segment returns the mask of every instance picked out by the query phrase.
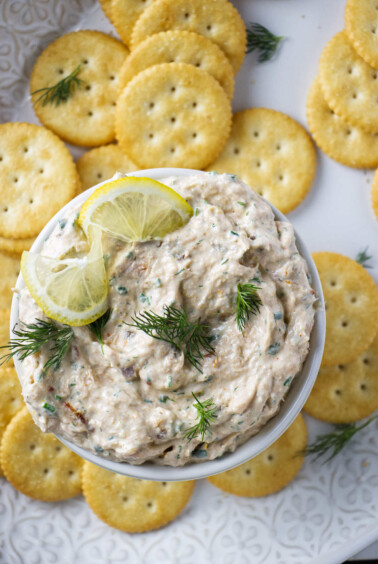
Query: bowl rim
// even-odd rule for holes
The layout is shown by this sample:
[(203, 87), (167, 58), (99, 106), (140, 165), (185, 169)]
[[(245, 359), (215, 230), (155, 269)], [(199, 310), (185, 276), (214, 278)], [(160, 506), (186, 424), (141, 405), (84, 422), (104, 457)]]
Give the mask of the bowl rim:
[[(258, 433), (236, 448), (233, 453), (224, 454), (220, 458), (176, 467), (145, 463), (138, 465), (110, 460), (92, 452), (56, 434), (55, 435), (63, 444), (84, 459), (106, 470), (130, 477), (155, 481), (174, 481), (197, 480), (229, 470), (253, 458), (265, 450), (283, 434), (300, 412), (308, 397), (314, 384), (320, 367), (325, 341), (325, 312), (323, 291), (317, 269), (310, 253), (294, 228), (296, 245), (301, 255), (307, 262), (312, 286), (318, 298), (313, 328), (310, 337), (309, 352), (300, 372), (295, 378), (278, 413), (263, 426)], [(52, 232), (59, 220), (73, 207), (84, 202), (93, 191), (110, 180), (109, 179), (92, 187), (78, 195), (54, 215), (36, 238), (30, 250), (36, 252), (40, 250), (45, 240)], [(209, 174), (202, 171), (179, 168), (155, 168), (126, 173), (126, 176), (147, 177), (158, 180), (172, 176), (188, 176), (196, 174)], [(12, 301), (10, 319), (10, 336), (14, 337), (12, 330), (18, 321), (18, 311), (19, 301), (16, 292)], [(266, 200), (261, 198), (268, 204), (279, 221), (290, 222), (282, 213)], [(21, 383), (22, 362), (14, 356), (14, 365)], [(20, 273), (15, 288), (19, 290), (26, 286)]]

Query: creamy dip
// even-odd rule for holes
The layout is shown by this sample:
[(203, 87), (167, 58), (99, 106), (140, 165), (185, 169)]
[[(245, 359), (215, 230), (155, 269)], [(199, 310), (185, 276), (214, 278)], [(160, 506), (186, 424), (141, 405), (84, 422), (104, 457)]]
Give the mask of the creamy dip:
[[(162, 180), (186, 199), (194, 210), (193, 216), (185, 226), (158, 241), (129, 244), (105, 237), (104, 247), (109, 283), (109, 304), (113, 313), (103, 332), (104, 350), (87, 327), (75, 327), (72, 344), (59, 369), (45, 373), (42, 369), (49, 355), (49, 346), (44, 347), (41, 354), (29, 357), (23, 361), (22, 382), (24, 397), (36, 423), (45, 431), (55, 433), (104, 457), (137, 465), (146, 461), (173, 466), (213, 459), (233, 450), (257, 432), (275, 415), (308, 354), (310, 333), (313, 327), (315, 294), (310, 285), (307, 265), (296, 246), (291, 223), (276, 221), (270, 207), (245, 184), (232, 175), (205, 174)], [(209, 327), (215, 355), (206, 354), (202, 362), (202, 373), (194, 368), (181, 352), (168, 343), (152, 338), (137, 328), (126, 325), (135, 314), (147, 310), (162, 314), (163, 306), (185, 307), (191, 320), (202, 318)], [(61, 220), (43, 246), (41, 254), (53, 257), (71, 256), (87, 250), (87, 243), (75, 220), (79, 210), (75, 209)], [(262, 304), (259, 314), (250, 316), (242, 334), (237, 326), (235, 312), (237, 284), (252, 281), (259, 286), (258, 294)], [(202, 442), (200, 435), (189, 441), (183, 435), (195, 423), (197, 414), (192, 392), (202, 401), (211, 399), (217, 408), (216, 417)], [(27, 323), (46, 318), (25, 288), (20, 295), (20, 320)], [(45, 408), (46, 404), (53, 407), (53, 413)]]

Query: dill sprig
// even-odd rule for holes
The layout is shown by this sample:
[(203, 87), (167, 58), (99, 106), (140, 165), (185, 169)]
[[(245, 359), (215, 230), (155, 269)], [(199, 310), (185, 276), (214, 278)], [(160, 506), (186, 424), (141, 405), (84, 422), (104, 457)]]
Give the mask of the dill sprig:
[(251, 23), (247, 31), (247, 48), (246, 52), (250, 53), (256, 50), (259, 52), (258, 59), (258, 63), (266, 62), (272, 58), (280, 42), (284, 38), (281, 36), (277, 36), (273, 34), (264, 26), (258, 23)]
[(197, 418), (198, 422), (188, 429), (184, 436), (189, 442), (199, 434), (201, 435), (201, 440), (203, 441), (206, 433), (212, 422), (214, 422), (217, 417), (218, 416), (214, 413), (218, 410), (212, 399), (208, 399), (202, 402), (198, 398), (192, 391), (193, 398), (197, 401), (192, 405), (197, 411)]
[(39, 352), (43, 345), (50, 343), (50, 355), (42, 370), (48, 370), (49, 368), (58, 369), (67, 351), (74, 336), (74, 333), (71, 327), (67, 325), (57, 325), (53, 320), (45, 321), (38, 318), (35, 323), (27, 324), (20, 322), (20, 329), (13, 328), (13, 332), (16, 337), (10, 340), (8, 344), (0, 347), (0, 349), (10, 349), (9, 353), (0, 357), (0, 365), (8, 361), (16, 354), (21, 362), (29, 356)]
[(190, 363), (200, 372), (202, 372), (201, 367), (204, 352), (214, 354), (214, 349), (211, 344), (211, 337), (208, 333), (209, 327), (199, 319), (195, 321), (190, 321), (187, 313), (184, 308), (179, 309), (173, 306), (165, 306), (163, 308), (164, 315), (159, 315), (151, 311), (145, 311), (132, 318), (133, 324), (126, 323), (126, 325), (138, 328), (151, 337), (160, 340), (165, 341), (181, 351), (184, 345), (184, 355)]
[(101, 346), (102, 355), (103, 353), (104, 355), (103, 349), (103, 345), (104, 345), (102, 337), (102, 332), (105, 326), (111, 317), (112, 309), (108, 309), (101, 317), (91, 323), (87, 326), (89, 330), (93, 333), (99, 342)]
[(38, 89), (31, 93), (31, 96), (40, 93), (38, 99), (32, 104), (36, 105), (42, 100), (42, 107), (50, 103), (58, 106), (62, 103), (67, 102), (70, 96), (74, 93), (75, 89), (83, 84), (83, 80), (77, 77), (81, 69), (80, 63), (72, 72), (54, 85)]
[(367, 426), (374, 420), (378, 418), (378, 415), (373, 417), (358, 427), (356, 423), (340, 424), (335, 427), (334, 431), (326, 434), (317, 436), (314, 442), (306, 447), (306, 449), (301, 453), (306, 456), (311, 455), (315, 455), (315, 460), (323, 456), (330, 451), (330, 455), (323, 463), (327, 462), (334, 458), (346, 445), (353, 437), (357, 432), (363, 429)]
[(236, 317), (238, 328), (243, 333), (247, 321), (249, 318), (250, 314), (255, 315), (259, 312), (262, 303), (256, 291), (261, 288), (251, 283), (243, 284), (238, 283), (237, 288)]
[(369, 249), (368, 245), (366, 248), (358, 253), (356, 259), (355, 259), (357, 263), (361, 264), (364, 268), (369, 269), (373, 266), (367, 263), (373, 258), (372, 255), (368, 255), (368, 247)]

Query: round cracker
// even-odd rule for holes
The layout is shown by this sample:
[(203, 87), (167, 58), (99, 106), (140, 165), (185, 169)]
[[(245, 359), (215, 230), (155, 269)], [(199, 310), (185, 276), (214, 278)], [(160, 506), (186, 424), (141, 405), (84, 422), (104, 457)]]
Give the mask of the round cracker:
[(43, 501), (57, 501), (73, 497), (81, 493), (81, 479), (82, 459), (62, 444), (51, 434), (43, 433), (35, 424), (29, 412), (25, 406), (12, 420), (6, 429), (1, 444), (1, 463), (4, 474), (8, 481), (19, 491), (25, 495)]
[(52, 216), (71, 200), (76, 193), (80, 184), (79, 178), (71, 155), (62, 141), (50, 131), (43, 127), (27, 123), (5, 123), (0, 125), (0, 235), (6, 238), (27, 238), (36, 236)]
[(372, 168), (378, 166), (378, 135), (369, 133), (363, 129), (350, 124), (336, 114), (328, 105), (324, 98), (319, 79), (316, 79), (311, 88), (307, 100), (307, 118), (310, 131), (317, 144), (328, 156), (344, 165), (357, 168)]
[(183, 167), (197, 169), (202, 169), (212, 162), (224, 145), (230, 130), (231, 120), (231, 109), (230, 102), (220, 84), (206, 72), (191, 65), (180, 63), (168, 63), (151, 67), (140, 73), (131, 80), (118, 99), (116, 115), (116, 135), (122, 149), (142, 168), (167, 167)]
[(323, 51), (320, 59), (319, 70), (319, 76), (324, 97), (330, 108), (347, 121), (372, 133), (378, 133), (378, 72), (365, 62), (356, 52), (348, 40), (346, 33), (342, 31), (332, 38)]
[(292, 424), (280, 438), (262, 453), (251, 460), (231, 470), (207, 478), (211, 483), (218, 488), (230, 494), (246, 497), (260, 497), (272, 494), (284, 488), (299, 472), (303, 463), (304, 457), (302, 453), (307, 444), (307, 428), (303, 417), (300, 413)]
[(111, 20), (119, 35), (122, 40), (126, 45), (130, 45), (131, 41), (131, 37), (134, 26), (138, 19), (146, 9), (154, 0), (112, 0), (111, 5)]
[[(0, 443), (6, 427), (17, 412), (22, 408), (24, 404), (21, 392), (21, 386), (15, 369), (11, 367), (0, 367)], [(0, 465), (0, 476), (3, 475), (2, 470)]]
[(21, 255), (24, 250), (29, 250), (34, 242), (35, 238), (31, 237), (32, 238), (17, 239), (1, 237), (0, 235), (0, 252), (2, 251), (9, 254)]
[[(0, 347), (7, 347), (10, 337), (10, 309), (0, 309)], [(9, 348), (0, 348), (0, 358), (7, 355), (9, 352)], [(12, 359), (8, 361), (8, 366), (13, 366), (13, 361)]]
[(136, 171), (138, 168), (120, 148), (119, 146), (112, 144), (113, 145), (104, 146), (93, 149), (85, 153), (77, 160), (76, 164), (82, 185), (82, 191), (86, 190), (98, 183), (109, 179), (117, 172), (127, 173), (128, 172)]
[(234, 88), (234, 74), (230, 63), (221, 49), (214, 43), (205, 37), (196, 33), (184, 31), (169, 31), (156, 34), (148, 38), (137, 46), (126, 60), (120, 72), (119, 85), (121, 91), (134, 76), (145, 69), (157, 64), (170, 63), (174, 62), (191, 64), (207, 72), (217, 80), (225, 91), (228, 97), (232, 99)]
[(66, 141), (77, 145), (96, 146), (111, 142), (114, 138), (114, 115), (117, 96), (119, 71), (128, 53), (127, 48), (119, 41), (102, 32), (89, 30), (83, 30), (61, 36), (47, 47), (38, 58), (31, 75), (30, 88), (31, 93), (43, 88), (52, 86), (69, 75), (80, 65), (78, 77), (82, 82), (74, 91), (68, 100), (57, 105), (50, 103), (43, 105), (42, 101), (36, 102), (41, 93), (33, 94), (32, 99), (35, 112), (42, 123), (51, 129)]
[(378, 69), (378, 3), (374, 0), (348, 0), (346, 5), (345, 14), (345, 27), (348, 38), (359, 55), (371, 66)]
[(374, 175), (373, 179), (371, 195), (371, 199), (373, 210), (378, 221), (378, 170), (377, 170)]
[(101, 7), (104, 13), (108, 19), (112, 22), (112, 0), (99, 0)]
[(20, 258), (17, 256), (8, 255), (0, 252), (0, 270), (1, 274), (0, 281), (0, 308), (2, 309), (10, 307), (13, 296), (12, 288), (15, 286), (17, 278), (20, 272)]
[(84, 497), (95, 514), (108, 525), (129, 533), (144, 532), (159, 528), (171, 521), (182, 511), (187, 504), (192, 494), (196, 482), (155, 482), (135, 479), (110, 472), (87, 462), (84, 465), (82, 480)]
[(313, 256), (321, 281), (324, 294), (326, 311), (326, 338), (322, 363), (324, 366), (341, 365), (351, 362), (370, 346), (377, 331), (378, 307), (378, 290), (374, 280), (362, 266), (353, 260), (342, 255), (330, 252), (316, 252)]
[(371, 346), (352, 362), (347, 364), (341, 364), (334, 366), (325, 366), (321, 367), (314, 386), (305, 406), (305, 411), (317, 419), (337, 424), (355, 422), (368, 416), (378, 410), (378, 334)]
[(246, 31), (244, 23), (238, 11), (228, 0), (185, 0), (154, 0), (149, 7), (145, 10), (136, 23), (132, 33), (131, 44), (133, 49), (149, 36), (163, 31), (174, 30), (181, 30), (192, 31), (205, 36), (219, 46), (224, 52), (230, 61), (235, 73), (239, 70), (244, 59), (246, 48)]
[(208, 169), (226, 173), (232, 173), (237, 175), (257, 192), (278, 208), (282, 213), (288, 213), (300, 204), (309, 191), (316, 172), (316, 155), (314, 147), (309, 136), (302, 126), (285, 114), (273, 110), (262, 108), (255, 108), (242, 111), (234, 115), (232, 128), (230, 136), (223, 151), (218, 158)]

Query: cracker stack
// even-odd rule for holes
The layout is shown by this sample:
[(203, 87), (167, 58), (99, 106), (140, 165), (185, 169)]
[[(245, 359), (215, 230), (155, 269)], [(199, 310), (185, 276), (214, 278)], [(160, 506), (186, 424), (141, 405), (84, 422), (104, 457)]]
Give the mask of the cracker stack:
[[(326, 46), (321, 56), (319, 66), (319, 74), (309, 93), (307, 103), (307, 117), (310, 130), (317, 144), (328, 156), (344, 165), (357, 168), (377, 168), (378, 162), (378, 12), (374, 3), (369, 0), (348, 0), (345, 9), (345, 29), (332, 38)], [(372, 192), (372, 202), (374, 211), (378, 219), (376, 182), (374, 182)]]
[[(115, 27), (125, 45), (103, 33), (87, 30), (64, 35), (48, 46), (38, 59), (33, 70), (30, 87), (33, 105), (40, 120), (63, 139), (78, 145), (99, 147), (80, 158), (77, 165), (83, 189), (110, 178), (116, 171), (127, 172), (142, 168), (181, 167), (219, 171), (237, 175), (285, 213), (299, 205), (308, 193), (314, 178), (316, 165), (315, 151), (305, 130), (296, 122), (283, 114), (264, 109), (250, 109), (235, 115), (232, 123), (231, 102), (234, 90), (234, 76), (242, 64), (246, 48), (246, 29), (240, 14), (228, 0), (110, 0), (101, 0), (101, 6)], [(246, 132), (252, 127), (259, 131), (252, 139)], [(117, 145), (102, 145), (117, 140)]]
[(378, 290), (374, 280), (362, 265), (351, 259), (335, 253), (319, 252), (313, 255), (321, 280), (325, 298), (326, 318), (326, 339), (322, 365), (314, 387), (304, 409), (313, 417), (334, 423), (351, 423), (370, 415), (378, 409), (378, 335), (377, 331), (378, 307)]

